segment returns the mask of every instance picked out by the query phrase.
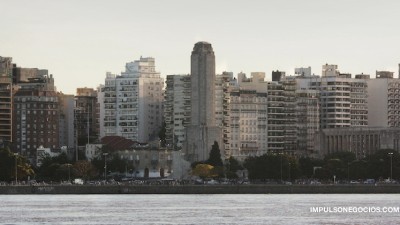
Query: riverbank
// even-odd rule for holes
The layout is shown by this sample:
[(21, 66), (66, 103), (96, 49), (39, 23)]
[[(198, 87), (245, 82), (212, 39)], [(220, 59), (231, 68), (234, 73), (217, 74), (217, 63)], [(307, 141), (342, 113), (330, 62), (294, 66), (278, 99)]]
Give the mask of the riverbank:
[(57, 185), (35, 186), (0, 186), (0, 194), (350, 194), (383, 193), (388, 194), (393, 193), (400, 194), (400, 185), (397, 184), (393, 185), (258, 185), (253, 184), (249, 185), (175, 185), (177, 186), (169, 185), (104, 185), (100, 186), (88, 185), (73, 185), (67, 186)]

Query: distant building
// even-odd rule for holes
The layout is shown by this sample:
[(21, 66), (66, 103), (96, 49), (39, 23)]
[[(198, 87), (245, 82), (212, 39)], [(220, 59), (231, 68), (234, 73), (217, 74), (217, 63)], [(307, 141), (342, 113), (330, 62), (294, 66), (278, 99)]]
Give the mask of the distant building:
[(13, 121), (14, 130), (13, 141), (15, 146), (20, 154), (25, 156), (32, 161), (36, 158), (36, 150), (39, 146), (43, 146), (45, 148), (59, 148), (59, 100), (54, 85), (54, 79), (52, 75), (43, 74), (39, 71), (47, 71), (27, 68), (18, 68), (22, 75), (24, 71), (37, 71), (36, 76), (30, 77), (27, 82), (25, 81), (18, 80), (14, 89), (15, 93), (13, 98), (14, 102)]
[(316, 148), (320, 150), (323, 155), (335, 153), (335, 152), (346, 151), (354, 153), (358, 159), (362, 159), (368, 155), (373, 154), (382, 149), (391, 149), (398, 152), (400, 151), (400, 128), (371, 127), (350, 127), (347, 128), (323, 129), (320, 134), (319, 140), (316, 142), (317, 146)]
[(147, 142), (158, 139), (158, 134), (162, 126), (163, 104), (163, 87), (164, 83), (163, 78), (160, 77), (160, 73), (155, 71), (155, 62), (154, 58), (139, 58), (141, 59), (126, 64), (126, 70), (119, 76), (107, 73), (104, 87), (101, 89), (103, 101), (100, 104), (100, 118), (105, 119), (100, 123), (104, 132), (102, 135), (107, 136), (117, 135), (139, 142)]
[(68, 95), (61, 93), (57, 93), (59, 101), (59, 145), (61, 146), (65, 146), (69, 149), (75, 148), (76, 136), (75, 138), (74, 113), (74, 105), (75, 100), (74, 99), (74, 95)]
[(316, 156), (315, 145), (315, 140), (320, 128), (320, 110), (319, 91), (315, 90), (296, 90), (296, 111), (297, 141), (297, 156)]
[(272, 71), (272, 81), (274, 81), (278, 82), (285, 78), (285, 72), (277, 70), (278, 71)]
[(166, 126), (166, 144), (167, 148), (176, 150), (180, 150), (183, 146), (184, 141), (186, 140), (185, 131), (190, 122), (191, 104), (191, 92), (190, 75), (168, 75), (166, 81), (165, 101), (164, 106), (164, 118)]
[(357, 126), (368, 126), (368, 76), (359, 76), (355, 79), (348, 74), (341, 74), (337, 69), (337, 65), (327, 65), (323, 65), (322, 77), (315, 76), (309, 77), (300, 77), (296, 79), (297, 83), (297, 89), (304, 90), (306, 89), (319, 91), (320, 101), (320, 117), (321, 123), (320, 125), (322, 129), (329, 128), (335, 128)]
[(305, 67), (301, 67), (299, 68), (295, 68), (295, 75), (297, 76), (306, 77), (310, 77), (312, 75), (311, 71), (311, 67), (303, 68)]
[(13, 140), (12, 113), (13, 108), (12, 99), (12, 77), (13, 71), (12, 58), (8, 57), (0, 57), (0, 139), (1, 143), (10, 142)]
[(94, 142), (98, 142), (99, 138), (99, 120), (97, 95), (97, 91), (92, 88), (77, 88), (77, 93), (75, 97), (75, 109), (74, 107), (75, 114), (75, 118), (76, 130), (78, 138), (78, 145), (80, 146)]
[(238, 87), (237, 79), (233, 77), (233, 72), (223, 72), (222, 74), (216, 75), (215, 87), (216, 105), (215, 118), (216, 116), (216, 125), (222, 129), (223, 136), (224, 152), (221, 153), (223, 159), (227, 159), (232, 156), (232, 145), (231, 141), (233, 137), (231, 133), (231, 126), (232, 120), (237, 118), (231, 118), (231, 92), (234, 90), (239, 90), (239, 85)]
[(368, 122), (370, 126), (389, 127), (400, 127), (400, 80), (393, 78), (391, 74), (390, 76), (381, 76), (374, 79), (368, 80), (368, 101), (369, 105), (368, 109)]

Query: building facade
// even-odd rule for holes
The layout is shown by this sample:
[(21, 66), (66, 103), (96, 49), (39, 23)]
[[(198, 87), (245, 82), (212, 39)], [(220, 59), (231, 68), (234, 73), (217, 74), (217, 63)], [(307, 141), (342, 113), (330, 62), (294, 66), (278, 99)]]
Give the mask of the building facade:
[(315, 148), (315, 140), (319, 131), (320, 127), (319, 91), (313, 90), (296, 90), (296, 111), (297, 141), (297, 156), (310, 156), (317, 155)]
[(302, 76), (297, 79), (297, 89), (304, 90), (315, 90), (319, 91), (320, 101), (320, 125), (321, 129), (360, 126), (368, 126), (368, 76), (356, 76), (356, 78), (351, 78), (350, 74), (339, 73), (337, 65), (331, 65), (327, 64), (323, 66), (322, 73), (322, 77), (312, 75), (309, 77)]
[(164, 117), (166, 128), (166, 144), (167, 148), (171, 149), (178, 150), (182, 149), (184, 141), (186, 140), (185, 131), (190, 122), (191, 104), (191, 90), (190, 75), (168, 75), (166, 81), (165, 101), (164, 110)]
[(13, 122), (14, 128), (14, 137), (13, 141), (17, 150), (20, 154), (33, 160), (36, 156), (36, 149), (40, 146), (47, 148), (59, 148), (59, 108), (57, 95), (54, 91), (36, 90), (27, 90), (21, 89), (14, 96), (14, 115)]
[(141, 59), (126, 64), (126, 70), (119, 76), (107, 73), (104, 86), (101, 91), (103, 92), (104, 100), (100, 104), (100, 117), (105, 120), (100, 123), (103, 127), (100, 129), (104, 129), (104, 136), (111, 136), (115, 135), (124, 137), (139, 142), (148, 142), (158, 138), (158, 133), (162, 126), (163, 102), (163, 88), (164, 82), (159, 73), (155, 69), (155, 62), (154, 58), (139, 58)]
[(76, 140), (75, 133), (74, 104), (75, 100), (74, 99), (74, 95), (67, 95), (62, 93), (58, 93), (59, 107), (59, 142), (60, 146), (66, 146), (68, 150), (69, 149), (75, 148), (75, 144)]
[(382, 149), (391, 149), (398, 152), (400, 151), (400, 128), (371, 127), (352, 127), (348, 128), (326, 129), (322, 130), (317, 148), (319, 148), (323, 155), (334, 153), (334, 152), (347, 151), (354, 153), (358, 159), (362, 159)]
[(75, 115), (75, 131), (77, 134), (78, 146), (82, 146), (94, 142), (98, 142), (99, 138), (99, 120), (97, 95), (97, 91), (92, 88), (88, 88), (77, 88), (77, 92), (75, 98), (75, 105), (74, 109)]
[(400, 127), (400, 80), (396, 79), (391, 76), (380, 76), (375, 79), (368, 80), (368, 94), (369, 92), (368, 100), (369, 104), (368, 111), (368, 122), (370, 126), (391, 127)]
[(0, 141), (3, 143), (11, 142), (13, 139), (12, 114), (13, 106), (12, 97), (13, 93), (12, 89), (12, 77), (13, 71), (12, 58), (8, 57), (0, 57)]

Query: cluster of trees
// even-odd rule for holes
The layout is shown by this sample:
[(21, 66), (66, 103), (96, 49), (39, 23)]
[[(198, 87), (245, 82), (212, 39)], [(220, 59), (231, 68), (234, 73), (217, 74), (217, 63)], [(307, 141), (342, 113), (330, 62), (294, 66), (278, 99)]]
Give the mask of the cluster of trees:
[(25, 158), (19, 155), (15, 155), (15, 154), (11, 152), (9, 148), (2, 148), (4, 149), (0, 149), (0, 181), (8, 181), (15, 180), (15, 176), (17, 176), (19, 180), (21, 179), (25, 180), (29, 177), (33, 177), (35, 173), (31, 166), (27, 162)]
[(279, 180), (308, 179), (332, 180), (334, 175), (337, 180), (355, 180), (372, 178), (377, 180), (390, 178), (391, 174), (393, 179), (400, 179), (400, 158), (399, 153), (388, 150), (381, 150), (362, 159), (356, 159), (355, 153), (347, 152), (339, 152), (327, 155), (324, 159), (306, 158), (305, 157), (297, 159), (291, 156), (276, 154), (267, 154), (256, 157), (250, 157), (244, 161), (244, 167), (248, 170), (250, 179), (257, 179), (264, 180), (268, 179)]
[(236, 171), (243, 169), (237, 160), (232, 157), (230, 157), (225, 165), (222, 160), (218, 143), (214, 141), (208, 160), (204, 161), (196, 162), (192, 164), (192, 175), (198, 176), (203, 179), (208, 178), (220, 178), (224, 177), (229, 178), (237, 178)]
[[(73, 161), (69, 160), (66, 154), (63, 153), (56, 157), (45, 157), (42, 162), (42, 165), (38, 168), (36, 177), (38, 180), (51, 181), (58, 181), (67, 180), (75, 178), (83, 178), (84, 180), (97, 179), (104, 179), (104, 171), (105, 163), (104, 158), (99, 157), (94, 159), (90, 162), (86, 160)], [(107, 162), (107, 173), (108, 175), (111, 171), (120, 173), (127, 172), (132, 174), (134, 169), (133, 162), (126, 161), (121, 159), (118, 155), (111, 155), (106, 158)]]
[[(391, 178), (396, 179), (400, 179), (400, 157), (399, 153), (392, 150), (381, 150), (362, 159), (357, 159), (354, 153), (348, 152), (339, 152), (328, 155), (323, 159), (307, 158), (296, 158), (292, 156), (281, 154), (267, 154), (260, 156), (247, 158), (242, 166), (237, 160), (232, 157), (228, 159), (224, 164), (221, 158), (220, 150), (217, 142), (214, 142), (208, 160), (200, 162), (196, 162), (192, 164), (192, 174), (204, 178), (237, 178), (236, 172), (245, 168), (248, 170), (249, 178), (255, 180), (281, 180), (308, 179), (331, 180), (335, 176), (337, 180), (355, 180), (372, 178), (377, 180)], [(56, 157), (44, 157), (42, 164), (39, 168), (35, 168), (30, 165), (24, 157), (13, 153), (6, 147), (0, 150), (0, 181), (11, 181), (15, 179), (15, 175), (18, 174), (18, 180), (27, 180), (28, 178), (46, 181), (58, 181), (67, 180), (75, 178), (92, 179), (102, 179), (104, 176), (104, 168), (105, 162), (102, 156), (90, 162), (86, 160), (75, 161), (69, 160), (66, 154), (61, 154)], [(118, 155), (108, 155), (107, 160), (107, 174), (111, 172), (128, 173), (132, 176), (135, 170), (133, 162), (121, 159)]]
[[(65, 153), (63, 153), (55, 157), (48, 156), (43, 159), (40, 167), (35, 167), (29, 164), (25, 157), (12, 153), (8, 148), (0, 149), (0, 181), (14, 181), (16, 174), (19, 181), (25, 181), (29, 178), (41, 181), (64, 181), (76, 178), (82, 178), (86, 180), (91, 179), (104, 179), (104, 169), (105, 163), (104, 158), (99, 157), (90, 162), (86, 160), (81, 156), (82, 160), (77, 161), (69, 159)], [(132, 175), (134, 171), (133, 161), (122, 160), (118, 155), (109, 155), (107, 158), (107, 174), (114, 172), (122, 173), (126, 172)], [(15, 170), (16, 164), (17, 161), (17, 174)]]

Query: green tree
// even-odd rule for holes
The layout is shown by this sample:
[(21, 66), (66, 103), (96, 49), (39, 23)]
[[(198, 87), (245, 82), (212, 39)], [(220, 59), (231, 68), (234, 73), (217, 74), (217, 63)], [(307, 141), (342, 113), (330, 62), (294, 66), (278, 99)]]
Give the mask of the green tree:
[(214, 145), (213, 143), (212, 148), (209, 155), (209, 158), (206, 162), (206, 163), (215, 167), (221, 167), (223, 166), (223, 162), (221, 158), (221, 155), (219, 147), (218, 142), (214, 141)]
[(228, 160), (228, 163), (226, 165), (226, 174), (227, 178), (236, 178), (238, 177), (236, 173), (238, 170), (242, 170), (243, 168), (240, 164), (235, 158), (231, 156)]
[[(61, 153), (60, 155), (53, 157), (47, 156), (43, 158), (41, 166), (38, 169), (38, 174), (37, 179), (41, 180), (52, 181), (56, 181), (67, 180), (69, 175), (70, 168), (69, 168), (65, 165), (69, 164), (73, 164), (73, 162), (72, 161), (68, 159), (67, 155), (65, 153)], [(71, 175), (73, 175), (73, 171), (71, 170), (72, 171)]]
[(214, 167), (213, 169), (213, 173), (216, 174), (217, 174), (218, 177), (223, 177), (224, 175), (224, 167), (223, 162), (221, 158), (221, 155), (219, 147), (218, 142), (214, 141), (214, 143), (210, 152), (208, 160), (207, 159), (206, 163)]
[(296, 178), (301, 175), (300, 172), (298, 163), (296, 159), (286, 155), (274, 154), (263, 154), (265, 155), (254, 157), (250, 157), (246, 159), (244, 163), (244, 167), (248, 170), (250, 179), (260, 179), (262, 180), (267, 179), (284, 180), (291, 180)]
[[(15, 168), (17, 168), (17, 172), (18, 180), (26, 180), (28, 176), (33, 176), (34, 172), (30, 164), (28, 164), (26, 158), (20, 155), (16, 155), (16, 156), (7, 148), (2, 148), (4, 149), (0, 149), (0, 180), (7, 181), (14, 180), (15, 178)], [(17, 165), (14, 163), (17, 162)]]
[(316, 159), (308, 157), (303, 157), (298, 160), (300, 173), (301, 174), (300, 177), (307, 178), (312, 178), (316, 175), (315, 174), (314, 168), (322, 167), (324, 165), (324, 161), (319, 159)]

